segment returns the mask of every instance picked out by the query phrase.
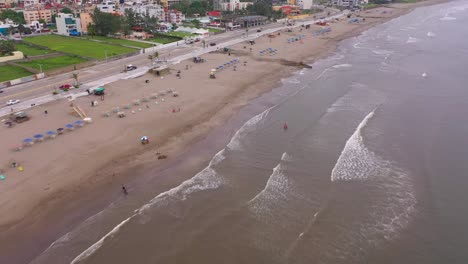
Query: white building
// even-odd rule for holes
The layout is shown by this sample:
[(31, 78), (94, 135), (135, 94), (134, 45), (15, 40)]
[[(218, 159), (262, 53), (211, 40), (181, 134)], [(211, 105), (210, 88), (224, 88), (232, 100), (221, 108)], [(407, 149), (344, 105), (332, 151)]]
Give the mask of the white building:
[(296, 0), (297, 6), (301, 9), (311, 9), (313, 5), (313, 0)]
[(162, 6), (155, 4), (141, 5), (135, 4), (137, 5), (126, 6), (122, 7), (122, 13), (123, 13), (125, 9), (130, 9), (134, 11), (136, 13), (138, 13), (142, 15), (148, 14), (150, 17), (154, 17), (158, 18), (158, 21), (165, 21), (165, 14), (164, 10)]
[(103, 1), (102, 3), (97, 5), (97, 7), (101, 12), (112, 13), (116, 11), (116, 6), (115, 2), (111, 1)]
[(31, 7), (39, 5), (40, 1), (39, 3), (39, 0), (25, 0), (23, 1), (24, 7)]
[(57, 30), (58, 34), (69, 36), (70, 35), (74, 35), (78, 33), (81, 34), (82, 30), (81, 25), (81, 20), (78, 18), (74, 18), (72, 14), (69, 14), (59, 13), (56, 18), (56, 22)]
[(214, 10), (223, 11), (232, 11), (245, 9), (248, 6), (253, 4), (253, 2), (240, 2), (240, 0), (214, 0), (213, 4), (214, 6)]
[(358, 6), (360, 1), (358, 0), (331, 0), (332, 5), (348, 7), (349, 6)]

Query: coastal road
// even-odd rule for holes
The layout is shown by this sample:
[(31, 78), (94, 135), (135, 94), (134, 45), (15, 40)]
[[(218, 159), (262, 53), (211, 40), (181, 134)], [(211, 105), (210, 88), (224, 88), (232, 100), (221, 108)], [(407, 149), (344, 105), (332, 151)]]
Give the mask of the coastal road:
[[(139, 67), (138, 71), (144, 72), (150, 67), (152, 62), (148, 59), (148, 55), (158, 50), (160, 58), (169, 60), (177, 58), (189, 58), (195, 54), (204, 54), (211, 48), (203, 49), (201, 42), (190, 45), (183, 44), (163, 46), (146, 49), (146, 52), (135, 56), (107, 62), (102, 62), (97, 65), (82, 70), (74, 71), (79, 73), (79, 82), (85, 84), (79, 89), (73, 92), (79, 93), (95, 85), (100, 85), (98, 81), (103, 80), (102, 85), (128, 76), (132, 76), (133, 72), (122, 74), (123, 69), (126, 65), (131, 64)], [(6, 115), (12, 111), (29, 108), (33, 104), (38, 104), (50, 101), (52, 92), (63, 84), (73, 84), (72, 72), (62, 74), (2, 89), (3, 93), (0, 94), (0, 112), (0, 116)], [(250, 28), (248, 33), (242, 29), (226, 32), (222, 34), (212, 36), (205, 39), (206, 45), (212, 42), (225, 46), (227, 44), (255, 38), (273, 31), (280, 30), (285, 26), (281, 23), (272, 23), (266, 25)], [(5, 106), (5, 102), (10, 99), (18, 99), (22, 101), (20, 104), (8, 107)], [(309, 19), (296, 20), (296, 27), (301, 25), (316, 22)], [(336, 16), (337, 11), (333, 10), (332, 14)], [(323, 16), (325, 12), (321, 14), (317, 14), (317, 17)], [(263, 32), (256, 32), (261, 28)]]

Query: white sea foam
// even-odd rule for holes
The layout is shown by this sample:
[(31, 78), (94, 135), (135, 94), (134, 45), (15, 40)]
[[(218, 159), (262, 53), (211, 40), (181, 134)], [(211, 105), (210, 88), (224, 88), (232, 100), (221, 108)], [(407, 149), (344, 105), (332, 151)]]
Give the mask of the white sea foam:
[(409, 38), (408, 36), (408, 39), (406, 43), (415, 43), (421, 41), (419, 39), (415, 38), (410, 36)]
[(130, 219), (134, 217), (132, 216), (123, 221), (118, 225), (116, 226), (108, 233), (90, 247), (84, 251), (72, 260), (71, 264), (75, 264), (87, 258), (96, 252), (103, 244), (105, 240), (106, 239), (110, 239), (119, 231), (122, 226), (130, 220)]
[(250, 132), (254, 130), (255, 130), (257, 124), (259, 124), (268, 114), (271, 108), (270, 108), (255, 116), (245, 123), (235, 134), (231, 139), (227, 146), (228, 149), (233, 150), (239, 150), (242, 148), (241, 141), (241, 137)]
[(377, 55), (390, 55), (394, 53), (394, 51), (381, 49), (373, 49), (372, 52)]
[(225, 159), (224, 153), (226, 149), (221, 149), (212, 159), (207, 167), (190, 179), (185, 181), (178, 186), (160, 194), (154, 198), (148, 203), (141, 207), (140, 209), (136, 210), (134, 214), (123, 221), (98, 241), (85, 250), (72, 261), (71, 264), (77, 263), (85, 259), (93, 254), (102, 246), (106, 239), (110, 239), (118, 233), (122, 226), (135, 217), (140, 217), (140, 223), (143, 224), (150, 219), (145, 215), (146, 211), (159, 203), (167, 205), (169, 199), (185, 200), (192, 193), (199, 191), (218, 188), (223, 183), (223, 179), (217, 174), (213, 166), (218, 164)]
[(427, 36), (430, 37), (434, 37), (437, 35), (435, 33), (431, 32), (427, 32)]
[(287, 83), (298, 84), (302, 82), (295, 78), (289, 78), (286, 80)]
[(340, 64), (338, 65), (334, 65), (333, 68), (348, 68), (353, 66), (350, 64)]
[(447, 13), (444, 17), (440, 18), (441, 21), (447, 21), (456, 20), (456, 17), (449, 16)]
[(282, 154), (281, 160), (284, 161), (292, 161), (292, 156), (289, 154), (285, 152), (285, 153)]
[(367, 124), (369, 120), (373, 117), (375, 110), (367, 115), (360, 123), (355, 131), (346, 143), (344, 148), (336, 163), (336, 164), (332, 171), (331, 178), (332, 181), (343, 180), (349, 180), (364, 179), (372, 175), (372, 171), (376, 165), (375, 155), (363, 145), (362, 130)]

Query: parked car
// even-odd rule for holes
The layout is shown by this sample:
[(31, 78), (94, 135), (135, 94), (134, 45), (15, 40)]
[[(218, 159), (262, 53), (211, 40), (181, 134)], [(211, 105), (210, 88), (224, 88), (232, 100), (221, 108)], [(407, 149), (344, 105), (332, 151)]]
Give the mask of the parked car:
[(127, 65), (126, 68), (127, 71), (131, 71), (137, 69), (137, 67), (133, 65)]
[(20, 103), (20, 100), (14, 99), (10, 100), (8, 100), (6, 104), (8, 106), (14, 105)]
[(212, 46), (216, 46), (216, 43), (212, 42), (208, 45)]
[(262, 31), (261, 27), (260, 29), (257, 29), (257, 32), (261, 32)]
[(58, 87), (63, 90), (66, 89), (70, 89), (72, 86), (69, 84), (64, 84)]

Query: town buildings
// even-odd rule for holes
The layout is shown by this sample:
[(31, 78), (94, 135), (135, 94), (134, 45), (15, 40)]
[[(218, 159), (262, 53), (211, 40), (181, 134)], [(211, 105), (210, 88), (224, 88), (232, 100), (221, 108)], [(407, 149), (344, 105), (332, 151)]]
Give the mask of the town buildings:
[(88, 25), (93, 23), (93, 21), (90, 13), (80, 13), (81, 27), (83, 33), (88, 33)]
[(301, 9), (311, 9), (313, 4), (313, 0), (296, 0), (296, 5)]
[(25, 10), (24, 9), (23, 14), (26, 24), (30, 24), (34, 21), (38, 21), (42, 19), (47, 23), (53, 22), (52, 21), (52, 17), (55, 13), (55, 9), (33, 9), (31, 10)]
[(76, 18), (71, 14), (69, 14), (59, 13), (56, 18), (57, 33), (63, 35), (69, 36), (70, 35), (78, 35), (82, 33), (81, 22), (80, 18)]
[(253, 2), (240, 2), (240, 0), (214, 0), (213, 3), (214, 8), (215, 10), (224, 11), (232, 11), (245, 9), (248, 6), (253, 4)]

